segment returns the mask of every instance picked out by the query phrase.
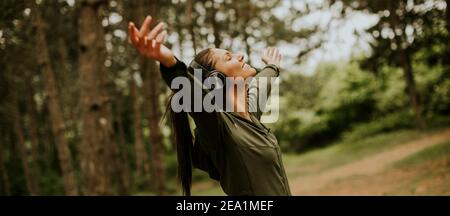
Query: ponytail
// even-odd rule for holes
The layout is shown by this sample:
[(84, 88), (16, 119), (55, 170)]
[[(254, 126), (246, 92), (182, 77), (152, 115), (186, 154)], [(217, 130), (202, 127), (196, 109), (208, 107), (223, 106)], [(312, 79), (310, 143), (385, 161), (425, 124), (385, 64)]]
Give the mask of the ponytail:
[[(166, 111), (166, 115), (169, 110), (170, 115), (170, 119), (172, 123), (173, 134), (175, 138), (176, 146), (178, 167), (177, 171), (178, 173), (178, 177), (181, 183), (184, 196), (191, 196), (192, 175), (193, 165), (193, 159), (192, 157), (194, 145), (193, 142), (193, 136), (191, 130), (187, 113), (182, 111), (182, 112), (177, 113), (173, 111), (170, 106), (174, 94), (171, 95)], [(196, 55), (195, 60), (199, 64), (204, 68), (209, 71), (213, 69), (214, 62), (212, 60), (212, 53), (210, 48), (207, 48)], [(189, 68), (190, 73), (193, 73), (193, 68)], [(203, 71), (206, 73), (208, 71)]]
[(173, 97), (171, 97), (167, 109), (170, 109), (170, 118), (172, 125), (173, 134), (175, 138), (177, 155), (178, 169), (177, 168), (178, 176), (179, 180), (180, 180), (184, 196), (191, 196), (192, 174), (192, 159), (193, 143), (193, 139), (187, 113), (182, 111), (178, 113), (173, 111), (170, 106), (170, 102)]

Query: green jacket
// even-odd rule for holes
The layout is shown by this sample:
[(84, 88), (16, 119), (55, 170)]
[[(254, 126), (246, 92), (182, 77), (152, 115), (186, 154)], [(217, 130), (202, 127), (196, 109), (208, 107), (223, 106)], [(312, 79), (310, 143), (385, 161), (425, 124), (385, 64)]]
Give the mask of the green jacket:
[[(261, 112), (259, 108), (257, 112), (250, 114), (252, 121), (250, 121), (236, 113), (230, 112), (189, 112), (197, 127), (196, 130), (193, 157), (193, 166), (208, 173), (212, 179), (219, 180), (224, 192), (228, 195), (273, 195), (290, 196), (291, 194), (287, 178), (282, 161), (281, 151), (276, 138), (271, 131), (260, 122)], [(186, 76), (193, 83), (192, 76), (189, 76), (186, 65), (179, 60), (176, 65), (170, 68), (165, 67), (161, 64), (161, 74), (166, 83), (170, 86), (173, 79), (179, 76)], [(256, 106), (258, 92), (266, 90), (270, 93), (271, 83), (269, 82), (264, 86), (250, 85), (248, 96), (249, 106)], [(268, 65), (254, 77), (277, 77), (279, 74), (279, 69), (273, 65)]]

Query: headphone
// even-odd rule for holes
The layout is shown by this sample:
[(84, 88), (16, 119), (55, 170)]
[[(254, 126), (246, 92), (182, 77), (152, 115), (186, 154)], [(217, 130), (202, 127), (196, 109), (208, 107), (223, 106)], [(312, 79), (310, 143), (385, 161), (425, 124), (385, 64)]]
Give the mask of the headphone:
[(217, 88), (222, 88), (225, 86), (226, 76), (221, 72), (217, 70), (213, 70), (211, 71), (207, 69), (201, 65), (197, 62), (195, 60), (192, 60), (189, 66), (190, 71), (192, 75), (196, 69), (200, 69), (202, 72), (202, 79), (208, 82), (206, 83), (209, 84), (210, 88), (203, 86), (203, 89), (207, 89), (207, 90), (211, 91)]

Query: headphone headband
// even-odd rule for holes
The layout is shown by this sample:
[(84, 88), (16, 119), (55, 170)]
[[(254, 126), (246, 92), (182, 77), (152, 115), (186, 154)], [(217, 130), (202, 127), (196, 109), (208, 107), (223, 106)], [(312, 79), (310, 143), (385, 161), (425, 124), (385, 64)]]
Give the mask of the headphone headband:
[(207, 69), (198, 63), (194, 60), (192, 60), (189, 66), (191, 68), (195, 70), (196, 69), (201, 69), (203, 74), (204, 71), (208, 76), (211, 72), (212, 71), (207, 70)]

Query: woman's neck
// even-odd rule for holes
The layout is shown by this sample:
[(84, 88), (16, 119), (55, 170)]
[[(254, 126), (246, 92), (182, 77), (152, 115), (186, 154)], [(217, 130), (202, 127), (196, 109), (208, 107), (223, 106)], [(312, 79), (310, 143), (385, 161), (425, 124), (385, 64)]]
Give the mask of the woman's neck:
[(229, 101), (230, 101), (233, 108), (233, 112), (237, 113), (243, 117), (251, 121), (248, 105), (247, 89), (248, 89), (247, 85), (244, 85), (244, 87), (240, 87), (236, 86), (234, 88), (234, 93), (231, 88), (229, 91)]

